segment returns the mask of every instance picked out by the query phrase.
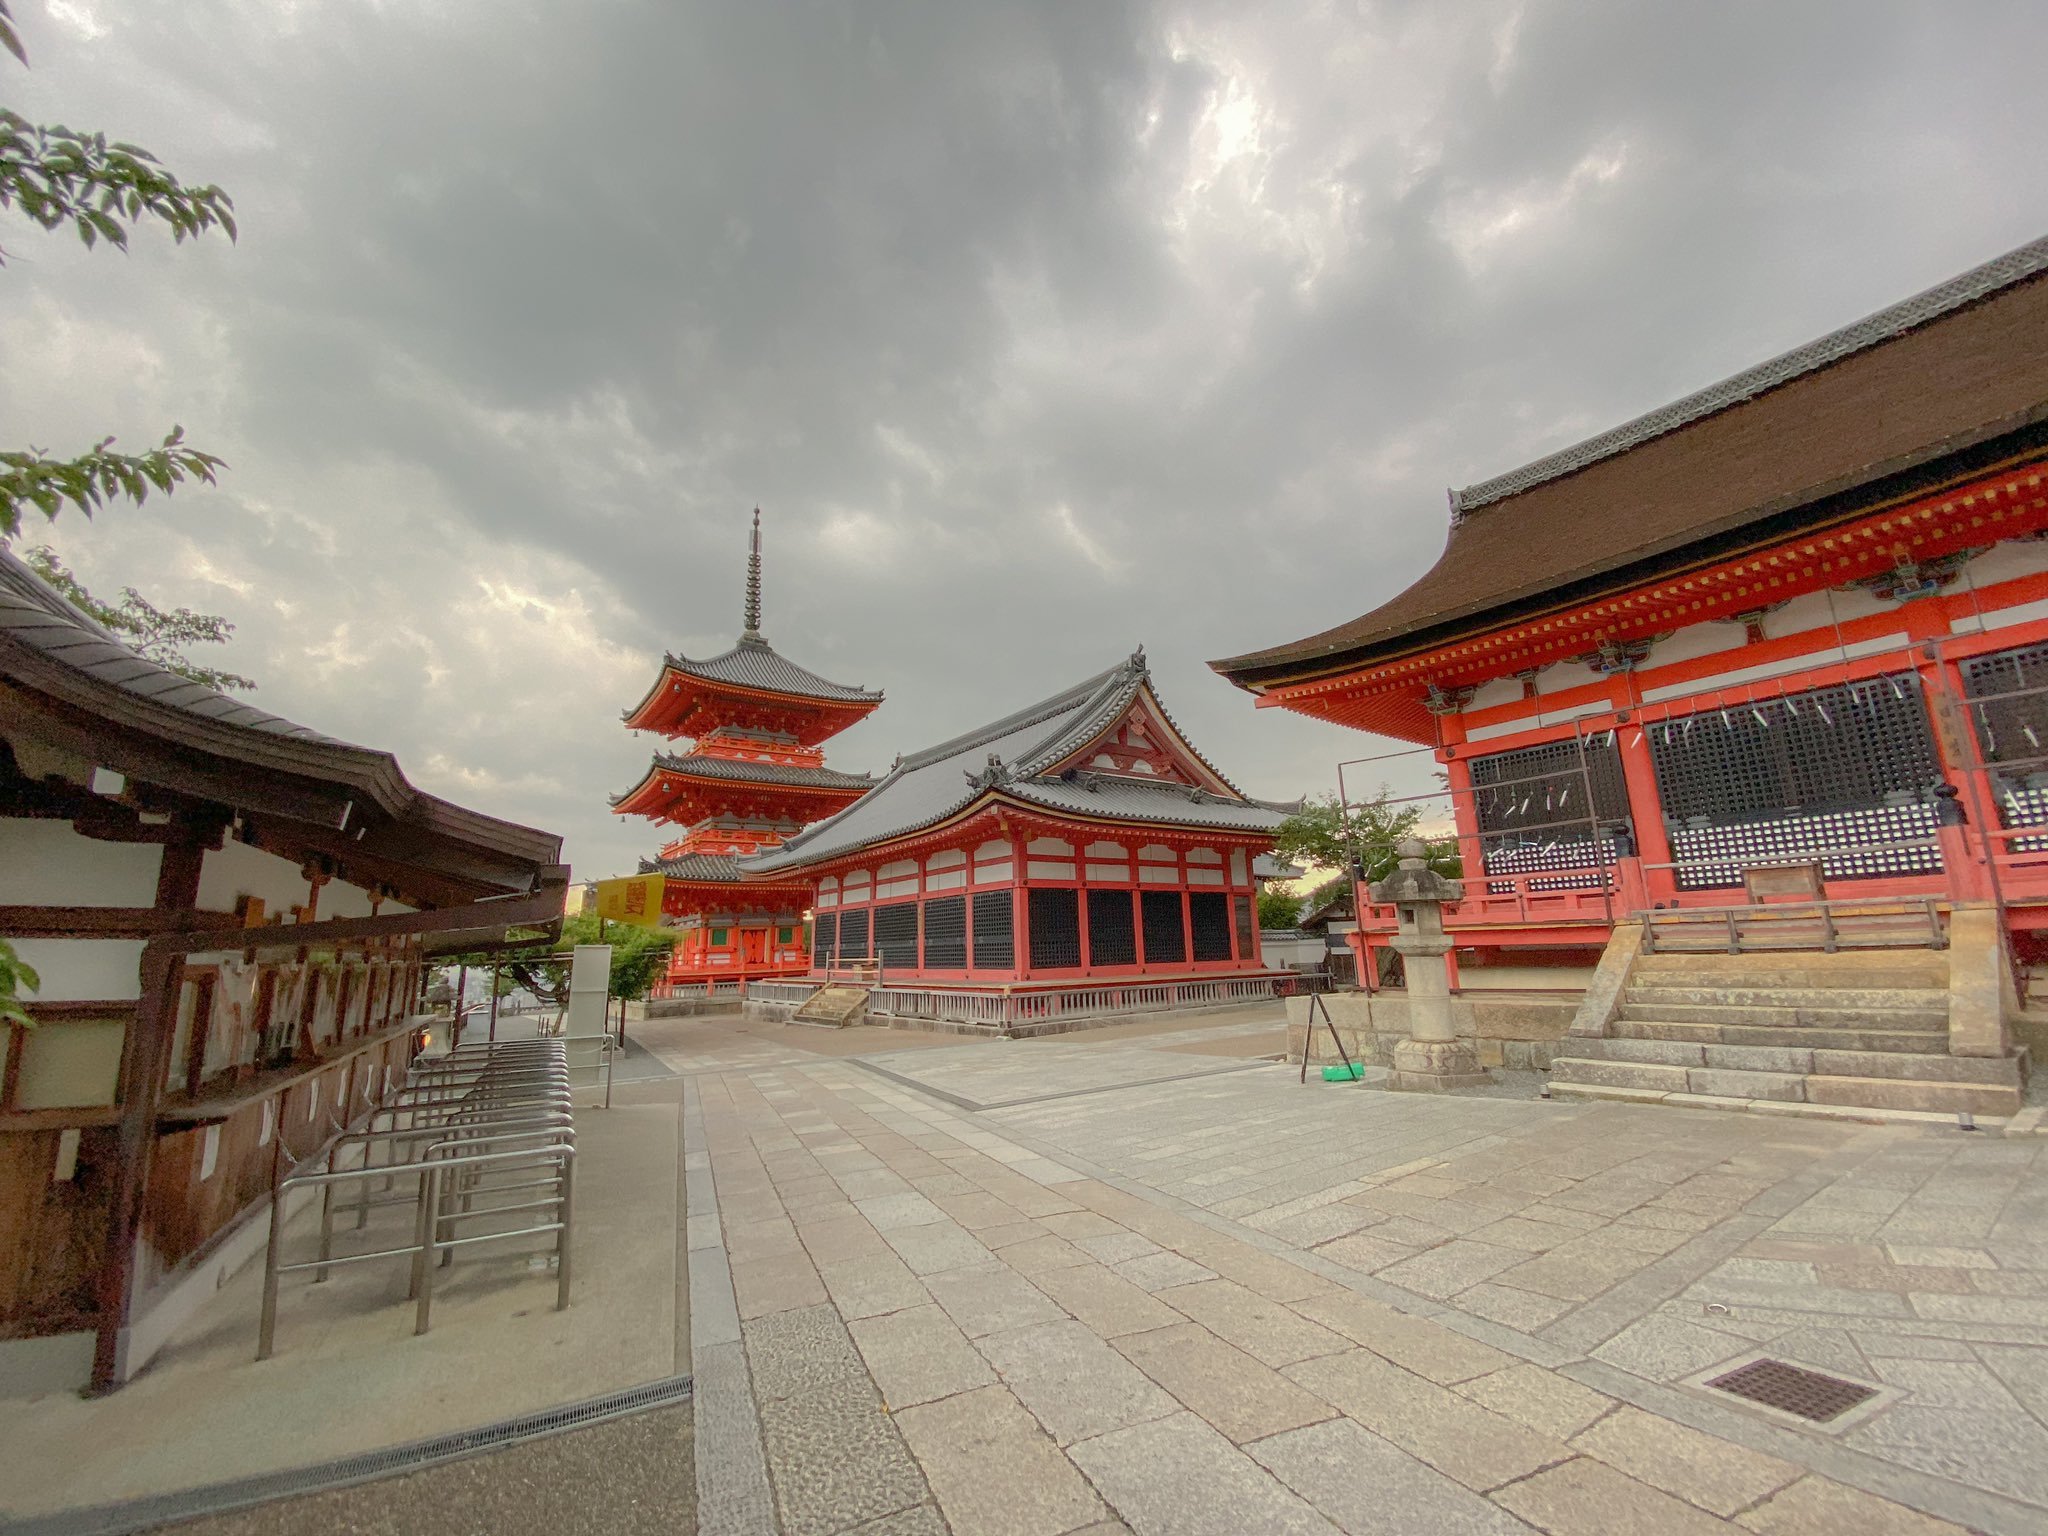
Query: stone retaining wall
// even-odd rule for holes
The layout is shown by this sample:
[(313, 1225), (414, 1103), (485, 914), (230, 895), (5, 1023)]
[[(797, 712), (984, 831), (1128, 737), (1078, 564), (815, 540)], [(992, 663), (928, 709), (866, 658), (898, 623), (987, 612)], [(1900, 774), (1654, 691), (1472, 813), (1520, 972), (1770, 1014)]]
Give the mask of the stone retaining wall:
[[(1454, 1021), (1461, 1037), (1472, 1041), (1483, 1066), (1528, 1069), (1546, 1069), (1553, 1058), (1570, 1053), (1564, 1040), (1578, 1009), (1577, 994), (1496, 996), (1467, 993), (1452, 999)], [(1390, 1065), (1392, 1045), (1407, 1036), (1409, 1003), (1404, 992), (1388, 991), (1368, 997), (1362, 993), (1336, 993), (1322, 998), (1350, 1057), (1375, 1065)], [(1309, 997), (1288, 998), (1288, 1060), (1299, 1063), (1309, 1012)], [(1319, 1015), (1313, 1033), (1310, 1060), (1314, 1065), (1341, 1060)]]

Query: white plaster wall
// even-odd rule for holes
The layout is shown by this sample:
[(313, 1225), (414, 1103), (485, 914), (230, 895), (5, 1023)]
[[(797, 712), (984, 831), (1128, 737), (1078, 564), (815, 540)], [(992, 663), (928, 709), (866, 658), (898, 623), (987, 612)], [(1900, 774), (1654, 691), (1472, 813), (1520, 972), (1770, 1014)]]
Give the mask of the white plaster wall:
[(1690, 625), (1654, 645), (1643, 670), (1687, 661), (1729, 650), (1737, 649), (1747, 643), (1747, 630), (1743, 624), (1717, 621)]
[(207, 852), (203, 862), (197, 904), (201, 910), (233, 912), (240, 896), (249, 895), (262, 899), (269, 917), (306, 903), (310, 888), (297, 863), (231, 839), (220, 849)]
[[(338, 920), (372, 916), (369, 891), (338, 880), (331, 880), (321, 888), (316, 920)], [(378, 911), (388, 914), (396, 910), (395, 904), (386, 901)]]
[(1540, 670), (1537, 679), (1538, 693), (1550, 694), (1602, 683), (1606, 680), (1588, 664), (1580, 662), (1561, 662)]
[(162, 852), (161, 845), (109, 842), (81, 836), (65, 821), (13, 818), (0, 820), (0, 905), (111, 906), (146, 907), (153, 906)]
[(1825, 591), (1803, 594), (1790, 600), (1784, 607), (1766, 615), (1761, 623), (1767, 638), (1776, 639), (1818, 630), (1831, 632), (1836, 622), (1845, 624), (1856, 619), (1898, 611), (1899, 604), (1883, 600), (1862, 589), (1843, 591)]
[(43, 1024), (25, 1034), (17, 1099), (21, 1109), (108, 1105), (114, 1103), (126, 1025), (120, 1021), (87, 1021)]
[(38, 971), (41, 983), (30, 999), (54, 1002), (136, 999), (139, 995), (139, 962), (144, 943), (139, 940), (93, 939), (23, 939), (10, 940), (21, 960)]
[(1999, 543), (1966, 565), (1967, 579), (1979, 588), (1994, 584), (2048, 571), (2048, 541), (2010, 541)]
[(1491, 680), (1478, 687), (1466, 708), (1467, 712), (1487, 709), (1520, 701), (1524, 695), (1521, 681), (1513, 676)]

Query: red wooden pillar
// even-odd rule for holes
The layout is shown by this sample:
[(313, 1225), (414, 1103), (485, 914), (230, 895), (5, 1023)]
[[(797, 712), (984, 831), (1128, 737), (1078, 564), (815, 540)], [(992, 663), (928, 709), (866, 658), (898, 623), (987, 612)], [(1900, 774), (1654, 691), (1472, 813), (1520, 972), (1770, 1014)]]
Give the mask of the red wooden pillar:
[(1960, 667), (1942, 656), (1938, 643), (1930, 642), (1923, 648), (1923, 662), (1918, 666), (1937, 752), (1945, 780), (1958, 790), (1958, 808), (1967, 819), (1967, 824), (1945, 823), (1936, 828), (1943, 868), (1955, 900), (1992, 900), (1996, 889), (1991, 864), (2000, 847), (1991, 834), (1997, 829), (1996, 797), (1989, 773), (1977, 766), (1981, 758)]
[(1081, 851), (1086, 845), (1077, 841), (1075, 845), (1077, 852), (1076, 870), (1081, 880), (1076, 892), (1077, 902), (1079, 945), (1079, 964), (1084, 976), (1092, 974), (1092, 951), (1090, 945), (1090, 938), (1085, 854)]
[[(1676, 871), (1669, 867), (1673, 858), (1656, 786), (1654, 762), (1649, 741), (1649, 727), (1638, 718), (1617, 727), (1617, 743), (1638, 855), (1637, 867), (1641, 906), (1674, 901), (1677, 893)], [(1619, 919), (1631, 913), (1618, 903), (1616, 915)]]
[(1030, 928), (1027, 871), (1028, 867), (1027, 838), (1014, 835), (1011, 839), (1013, 867), (1013, 913), (1014, 973), (1019, 980), (1030, 979)]

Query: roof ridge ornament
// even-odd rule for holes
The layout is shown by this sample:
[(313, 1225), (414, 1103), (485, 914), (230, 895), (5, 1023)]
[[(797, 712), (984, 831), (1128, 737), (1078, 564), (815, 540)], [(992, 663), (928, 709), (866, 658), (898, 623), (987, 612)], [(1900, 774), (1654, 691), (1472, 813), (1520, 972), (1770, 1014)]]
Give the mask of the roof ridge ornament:
[(745, 591), (743, 639), (761, 640), (761, 632), (761, 512), (757, 506), (753, 513), (748, 570)]
[(992, 752), (987, 755), (986, 764), (979, 773), (963, 772), (966, 782), (975, 789), (991, 788), (1007, 782), (1011, 776), (1010, 771), (998, 754)]
[(1149, 677), (1149, 664), (1145, 654), (1144, 644), (1140, 643), (1130, 657), (1127, 664), (1128, 669), (1135, 678)]

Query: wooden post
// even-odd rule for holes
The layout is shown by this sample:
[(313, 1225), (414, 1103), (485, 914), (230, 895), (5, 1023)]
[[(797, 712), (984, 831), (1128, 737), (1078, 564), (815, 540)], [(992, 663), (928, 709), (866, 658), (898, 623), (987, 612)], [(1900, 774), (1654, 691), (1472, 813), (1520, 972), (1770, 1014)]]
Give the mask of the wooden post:
[(494, 955), (492, 974), (489, 1021), (487, 1039), (495, 1044), (499, 1010), (499, 989), (502, 961)]
[[(120, 1345), (131, 1299), (142, 1208), (184, 968), (183, 956), (156, 943), (145, 945), (140, 966), (138, 1002), (123, 1044), (119, 1081), (121, 1100), (116, 1162), (105, 1247), (95, 1288), (98, 1314), (90, 1394), (102, 1395), (119, 1385)], [(199, 843), (166, 843), (162, 857), (155, 903), (160, 910), (191, 910), (196, 900), (205, 850)]]

